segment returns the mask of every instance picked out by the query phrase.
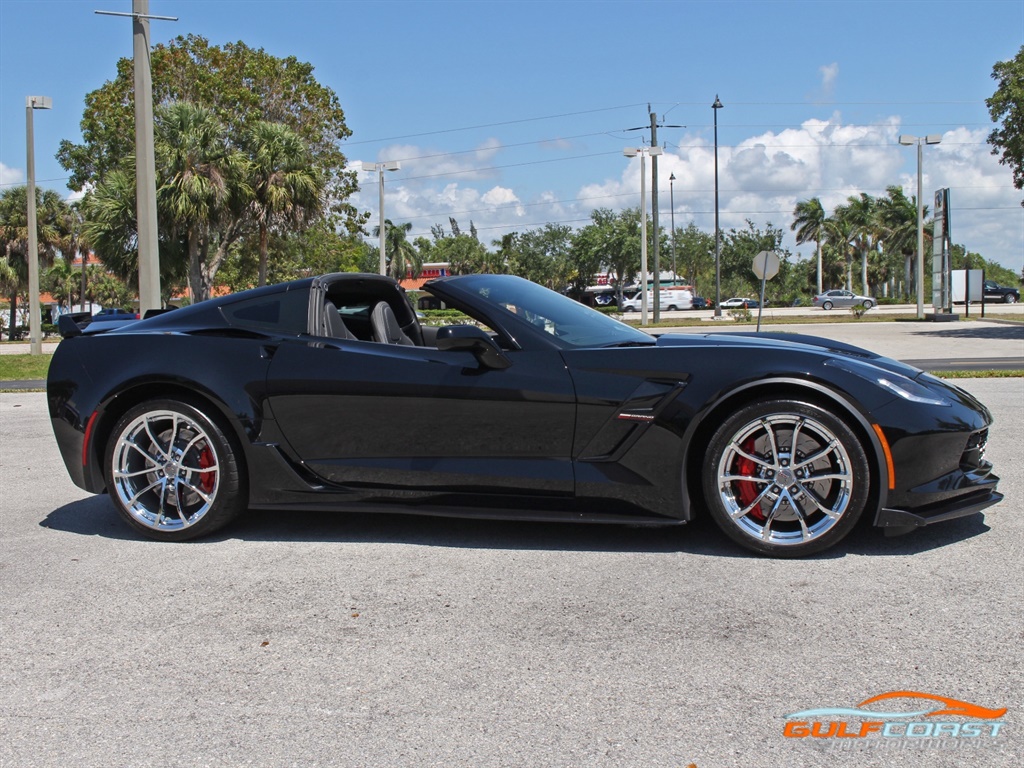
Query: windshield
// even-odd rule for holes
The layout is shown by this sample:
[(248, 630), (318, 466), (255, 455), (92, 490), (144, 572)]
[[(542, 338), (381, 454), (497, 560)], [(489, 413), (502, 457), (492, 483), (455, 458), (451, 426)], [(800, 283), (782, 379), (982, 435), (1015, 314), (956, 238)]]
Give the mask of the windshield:
[(655, 344), (651, 336), (567, 297), (519, 277), (507, 275), (475, 275), (457, 278), (459, 287), (477, 295), (493, 305), (500, 307), (499, 312), (506, 312), (553, 336), (562, 345), (571, 347), (620, 346)]

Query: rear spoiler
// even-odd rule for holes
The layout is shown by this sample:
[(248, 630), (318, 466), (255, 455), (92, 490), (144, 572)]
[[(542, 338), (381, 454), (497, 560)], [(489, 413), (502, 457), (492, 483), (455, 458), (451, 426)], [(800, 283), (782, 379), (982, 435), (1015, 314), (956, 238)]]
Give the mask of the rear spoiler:
[[(77, 322), (69, 313), (58, 317), (58, 330), (62, 339), (71, 338), (85, 334), (92, 335), (118, 329), (139, 321), (132, 316), (121, 318), (112, 315), (109, 319), (105, 318), (94, 319), (90, 317), (88, 321)], [(172, 311), (174, 307), (167, 309), (155, 309), (147, 310), (143, 319), (148, 319)]]

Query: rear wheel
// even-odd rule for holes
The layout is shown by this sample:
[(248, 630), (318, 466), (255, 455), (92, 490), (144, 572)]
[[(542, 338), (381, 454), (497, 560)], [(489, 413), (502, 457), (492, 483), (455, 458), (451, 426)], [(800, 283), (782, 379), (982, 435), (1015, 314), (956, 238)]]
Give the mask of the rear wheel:
[(116, 424), (107, 447), (105, 465), (108, 489), (117, 509), (130, 526), (148, 537), (165, 541), (183, 541), (208, 534), (224, 526), (246, 506), (247, 498), (239, 457), (240, 451), (220, 427), (193, 405), (181, 401), (160, 399), (144, 402), (129, 410)]
[(822, 305), (823, 310), (831, 310), (833, 307), (833, 303), (830, 301), (825, 301)]
[(788, 400), (776, 400), (747, 406), (728, 418), (712, 437), (705, 461), (703, 483), (709, 510), (717, 525), (735, 542), (757, 553), (780, 557), (792, 557), (810, 554), (833, 546), (849, 533), (864, 512), (871, 478), (866, 453), (859, 438), (844, 422), (814, 405)]

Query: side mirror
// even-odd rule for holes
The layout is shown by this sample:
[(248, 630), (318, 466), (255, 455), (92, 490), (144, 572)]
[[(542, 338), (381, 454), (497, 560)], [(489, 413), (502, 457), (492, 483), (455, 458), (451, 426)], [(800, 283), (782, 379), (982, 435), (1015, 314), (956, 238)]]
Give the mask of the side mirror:
[(468, 325), (444, 326), (438, 330), (436, 341), (437, 349), (444, 351), (467, 351), (472, 353), (482, 367), (498, 370), (507, 368), (511, 365), (511, 361), (502, 351), (489, 334), (476, 326)]

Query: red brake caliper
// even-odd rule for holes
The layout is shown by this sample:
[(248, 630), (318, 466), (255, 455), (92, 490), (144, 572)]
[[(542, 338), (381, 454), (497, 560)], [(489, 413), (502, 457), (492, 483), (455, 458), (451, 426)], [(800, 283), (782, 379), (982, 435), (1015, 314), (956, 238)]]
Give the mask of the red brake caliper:
[[(199, 467), (204, 470), (214, 466), (215, 460), (211, 449), (207, 446), (199, 453)], [(200, 482), (204, 490), (208, 493), (212, 492), (214, 488), (216, 479), (216, 472), (202, 472)]]
[[(739, 500), (743, 508), (752, 504), (758, 495), (758, 488), (756, 483), (752, 481), (736, 481), (736, 489)], [(755, 476), (758, 465), (753, 461), (740, 455), (735, 462), (735, 471), (737, 475)], [(754, 437), (750, 437), (740, 446), (744, 452), (754, 455), (756, 450)], [(756, 519), (763, 520), (764, 516), (759, 507), (751, 511), (750, 515)]]

